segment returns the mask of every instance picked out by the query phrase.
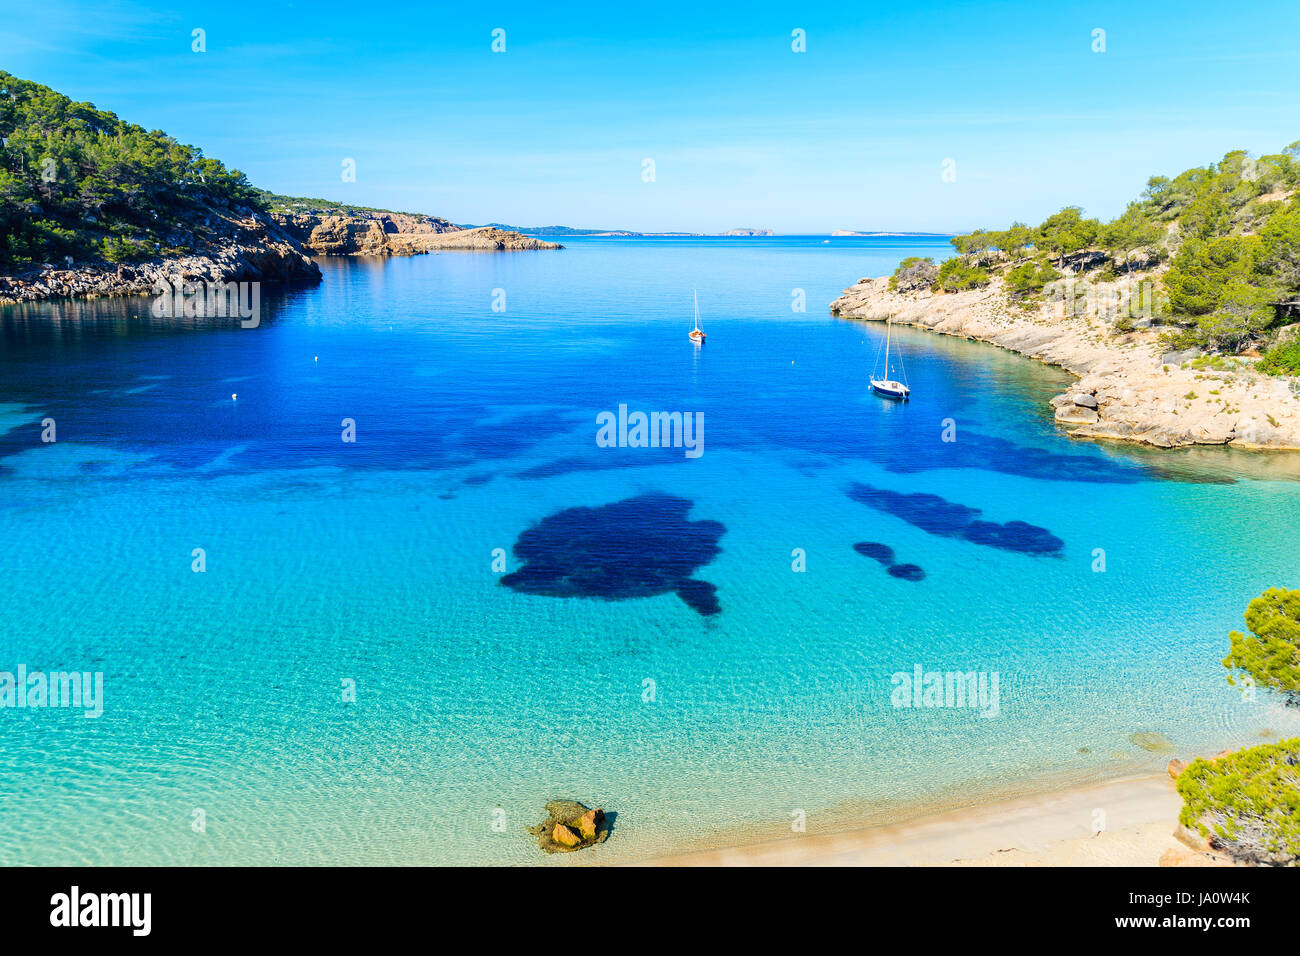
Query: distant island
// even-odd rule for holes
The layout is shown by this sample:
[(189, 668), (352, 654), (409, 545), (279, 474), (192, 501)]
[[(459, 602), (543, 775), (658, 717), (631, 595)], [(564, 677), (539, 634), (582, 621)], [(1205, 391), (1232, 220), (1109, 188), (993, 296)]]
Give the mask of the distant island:
[[(717, 232), (698, 232), (676, 231), (646, 232), (623, 229), (582, 228), (556, 225), (548, 226), (519, 226), (500, 223), (487, 223), (488, 227), (534, 236), (607, 237), (649, 238), (660, 237), (767, 237), (779, 235), (798, 235), (844, 237), (899, 237), (948, 238), (952, 233), (901, 231), (855, 231), (838, 229), (827, 233), (777, 233), (771, 229), (761, 228), (739, 227)], [(484, 228), (465, 224), (464, 228)]]
[(643, 232), (621, 229), (578, 228), (558, 225), (533, 227), (515, 226), (498, 223), (490, 223), (485, 226), (464, 225), (465, 229), (484, 228), (492, 228), (534, 236), (611, 237), (696, 237), (719, 236), (774, 236), (773, 230), (767, 229), (740, 227), (714, 233), (686, 232), (677, 231), (669, 232)]
[(1185, 171), (1174, 178), (1152, 177), (1141, 197), (1110, 223), (1085, 217), (1079, 207), (1066, 207), (1037, 226), (1014, 223), (1005, 230), (979, 230), (950, 239), (956, 254), (937, 265), (932, 258), (909, 257), (888, 277), (862, 280), (832, 304), (832, 313), (851, 318), (889, 320), (994, 343), (1063, 367), (1081, 377), (1077, 385), (1053, 401), (1055, 417), (1074, 437), (1119, 439), (1164, 447), (1204, 444), (1300, 449), (1300, 174), (1300, 142), (1277, 154), (1253, 158), (1243, 151), (1230, 152), (1218, 163)]
[(321, 273), (311, 255), (408, 255), (451, 249), (502, 251), (563, 248), (557, 245), (496, 228), (467, 229), (435, 217), (352, 206), (323, 200), (278, 196), (250, 186), (244, 174), (157, 130), (151, 132), (87, 103), (77, 103), (50, 88), (0, 72), (0, 303), (63, 297), (115, 296), (151, 293), (161, 282), (319, 281)]
[(910, 237), (943, 238), (952, 235), (951, 233), (917, 232), (913, 231), (858, 231), (838, 229), (829, 233), (833, 237)]

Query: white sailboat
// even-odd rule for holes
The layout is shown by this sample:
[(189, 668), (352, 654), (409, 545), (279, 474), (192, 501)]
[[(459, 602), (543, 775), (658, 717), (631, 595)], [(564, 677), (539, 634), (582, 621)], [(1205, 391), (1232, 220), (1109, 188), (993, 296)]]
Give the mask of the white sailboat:
[(689, 338), (697, 344), (701, 344), (705, 341), (706, 336), (699, 326), (699, 320), (698, 297), (697, 291), (693, 289), (694, 301), (694, 327), (689, 334)]
[[(904, 382), (900, 382), (889, 378), (890, 372), (890, 353), (892, 324), (891, 320), (887, 319), (887, 334), (885, 346), (885, 377), (878, 379), (873, 371), (870, 381), (872, 388), (878, 393), (887, 397), (906, 401), (910, 395), (910, 387)], [(904, 370), (903, 379), (907, 378)], [(901, 356), (899, 362), (901, 368)]]

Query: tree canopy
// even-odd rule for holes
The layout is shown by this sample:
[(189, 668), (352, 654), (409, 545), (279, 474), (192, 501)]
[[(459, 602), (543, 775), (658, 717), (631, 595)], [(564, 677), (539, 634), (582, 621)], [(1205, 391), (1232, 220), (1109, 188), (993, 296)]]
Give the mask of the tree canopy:
[(1300, 704), (1300, 590), (1271, 588), (1250, 602), (1244, 616), (1249, 634), (1234, 631), (1229, 634), (1230, 651), (1222, 664), (1230, 670), (1229, 681), (1235, 683), (1245, 676), (1249, 676), (1256, 686), (1277, 689), (1292, 703)]
[(206, 232), (210, 212), (261, 208), (263, 203), (242, 174), (157, 130), (146, 131), (88, 103), (77, 103), (50, 88), (0, 72), (0, 271), (13, 272), (58, 259), (123, 261), (191, 250)]
[(1298, 141), (1277, 154), (1254, 158), (1241, 149), (1227, 153), (1218, 164), (1190, 169), (1174, 177), (1151, 176), (1141, 196), (1109, 223), (1088, 217), (1079, 206), (1067, 206), (1033, 227), (1017, 221), (1005, 230), (980, 229), (950, 238), (961, 264), (942, 263), (934, 288), (952, 291), (988, 283), (988, 268), (1007, 270), (1009, 297), (1022, 300), (1037, 294), (1057, 271), (1104, 267), (1108, 276), (1170, 264), (1163, 277), (1170, 310), (1159, 318), (1174, 325), (1170, 343), (1180, 346), (1196, 345), (1232, 354), (1250, 345), (1273, 346), (1260, 368), (1277, 373), (1300, 371), (1277, 330), (1291, 317), (1300, 298), (1300, 145)]
[[(1250, 747), (1212, 759), (1195, 759), (1177, 778), (1177, 790), (1185, 801), (1179, 820), (1240, 860), (1277, 865), (1294, 865), (1300, 861), (1300, 737), (1273, 744)], [(1300, 591), (1273, 587), (1250, 602), (1244, 616), (1250, 635), (1234, 631), (1229, 635), (1230, 651), (1222, 663), (1230, 670), (1229, 681), (1238, 685), (1246, 676), (1257, 686), (1278, 691), (1289, 704), (1300, 704)]]

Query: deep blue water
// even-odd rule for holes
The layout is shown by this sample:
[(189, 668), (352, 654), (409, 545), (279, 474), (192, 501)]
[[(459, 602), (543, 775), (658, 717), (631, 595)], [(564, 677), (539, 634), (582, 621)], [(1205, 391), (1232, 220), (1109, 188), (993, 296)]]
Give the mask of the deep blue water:
[[(261, 326), (149, 319), (148, 299), (11, 308), (0, 314), (0, 571), (8, 585), (0, 666), (103, 671), (105, 715), (91, 721), (70, 710), (0, 710), (0, 863), (530, 862), (538, 853), (523, 830), (553, 797), (573, 797), (620, 813), (616, 837), (597, 851), (613, 861), (678, 847), (788, 834), (791, 811), (805, 809), (810, 833), (938, 805), (1154, 767), (1169, 757), (1136, 748), (1129, 734), (1156, 730), (1184, 754), (1296, 728), (1296, 719), (1267, 700), (1246, 704), (1226, 684), (1219, 662), (1247, 601), (1265, 587), (1300, 578), (1294, 459), (1210, 450), (1164, 453), (1072, 442), (1055, 430), (1047, 401), (1070, 377), (994, 348), (901, 328), (894, 331), (914, 400), (894, 405), (866, 387), (884, 329), (829, 317), (827, 303), (861, 276), (885, 274), (905, 255), (946, 255), (946, 243), (930, 239), (776, 237), (747, 239), (569, 239), (563, 252), (437, 255), (387, 261), (323, 261), (323, 284), (264, 293)], [(999, 712), (893, 707), (891, 674), (925, 668), (999, 673)], [(705, 451), (597, 446), (597, 415), (619, 409), (702, 414)], [(707, 345), (689, 343), (692, 288), (698, 288)], [(44, 418), (56, 421), (58, 442), (41, 442)]]

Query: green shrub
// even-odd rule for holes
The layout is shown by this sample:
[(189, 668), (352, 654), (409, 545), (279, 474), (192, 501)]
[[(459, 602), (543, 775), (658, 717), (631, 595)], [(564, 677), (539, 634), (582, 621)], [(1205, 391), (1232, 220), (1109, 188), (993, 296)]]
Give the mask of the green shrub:
[(971, 265), (961, 256), (945, 260), (939, 268), (934, 288), (950, 293), (988, 286), (990, 279), (988, 271), (981, 267)]
[(1045, 261), (1037, 263), (1030, 261), (1017, 266), (1009, 270), (1006, 275), (1006, 283), (1009, 296), (1013, 298), (1021, 298), (1041, 292), (1046, 284), (1055, 280), (1058, 276), (1057, 270)]
[(1214, 760), (1196, 759), (1178, 776), (1176, 788), (1185, 801), (1178, 820), (1186, 827), (1197, 832), (1240, 860), (1277, 865), (1296, 865), (1300, 858), (1300, 737), (1270, 745), (1259, 745)]
[(1300, 334), (1294, 334), (1279, 342), (1267, 351), (1257, 366), (1259, 370), (1268, 374), (1279, 375), (1300, 375)]
[(891, 276), (888, 284), (889, 290), (907, 292), (919, 288), (931, 287), (939, 272), (931, 257), (906, 257)]
[(1272, 588), (1251, 601), (1244, 616), (1249, 632), (1248, 636), (1235, 631), (1229, 635), (1230, 651), (1222, 663), (1230, 671), (1229, 682), (1235, 684), (1242, 676), (1249, 676), (1256, 686), (1277, 689), (1289, 703), (1300, 704), (1300, 590)]

